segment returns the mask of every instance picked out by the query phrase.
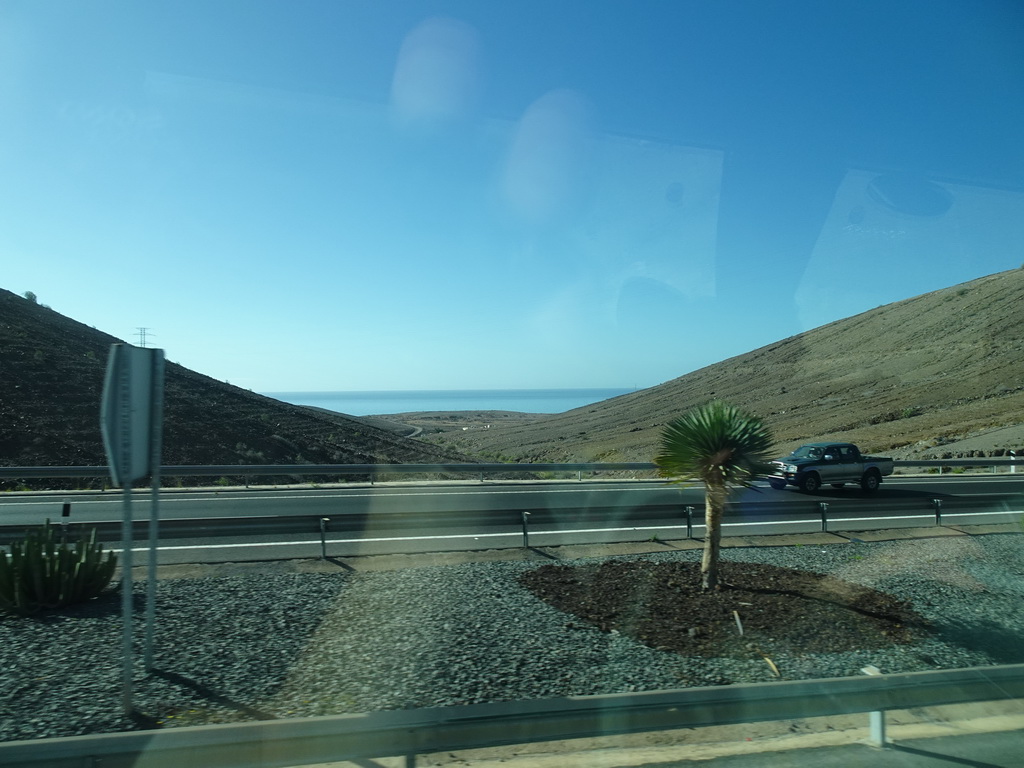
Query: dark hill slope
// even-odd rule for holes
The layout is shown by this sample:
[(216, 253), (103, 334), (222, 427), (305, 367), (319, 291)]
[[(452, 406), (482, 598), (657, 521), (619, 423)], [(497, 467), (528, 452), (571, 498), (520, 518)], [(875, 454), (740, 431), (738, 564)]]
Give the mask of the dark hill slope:
[[(839, 439), (857, 442), (869, 450), (893, 452), (897, 455), (945, 458), (944, 444), (1004, 427), (1001, 436), (1024, 437), (1024, 284), (1024, 269), (1001, 273), (892, 304), (830, 324), (707, 367), (655, 387), (525, 424), (494, 424), (491, 429), (444, 435), (445, 443), (461, 450), (535, 460), (623, 460), (650, 461), (655, 453), (661, 425), (691, 407), (713, 398), (721, 398), (752, 410), (767, 420), (782, 448), (813, 439)], [(988, 452), (998, 452), (998, 440), (992, 439)]]
[[(109, 346), (119, 340), (5, 290), (0, 290), (0, 466), (105, 465), (99, 422), (100, 400)], [(165, 464), (320, 463), (430, 463), (471, 460), (452, 452), (367, 425), (357, 419), (294, 406), (215, 380), (168, 361), (166, 371), (163, 458)]]

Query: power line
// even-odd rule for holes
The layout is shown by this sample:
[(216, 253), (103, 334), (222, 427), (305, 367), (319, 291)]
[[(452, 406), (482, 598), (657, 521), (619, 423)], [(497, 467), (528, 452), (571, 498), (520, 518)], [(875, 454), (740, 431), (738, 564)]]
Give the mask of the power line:
[(156, 334), (149, 333), (149, 327), (137, 327), (137, 331), (135, 335), (139, 337), (139, 346), (144, 348), (147, 346), (146, 341), (148, 336), (155, 336)]

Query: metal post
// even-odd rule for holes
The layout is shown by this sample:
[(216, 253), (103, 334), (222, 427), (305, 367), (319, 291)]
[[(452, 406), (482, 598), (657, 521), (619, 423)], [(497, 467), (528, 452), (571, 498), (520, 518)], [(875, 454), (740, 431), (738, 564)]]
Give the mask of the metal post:
[(157, 553), (159, 490), (160, 484), (159, 463), (154, 463), (150, 497), (150, 517), (148, 534), (149, 538), (147, 578), (145, 640), (144, 653), (144, 665), (147, 672), (153, 669), (153, 652), (155, 628), (155, 601), (157, 578)]
[(688, 539), (692, 538), (692, 518), (694, 507), (689, 505), (685, 507), (686, 517), (686, 535)]
[[(886, 729), (885, 710), (877, 710), (869, 713), (869, 743), (874, 746), (884, 749), (887, 743), (886, 734)], [(872, 676), (881, 675), (881, 671), (873, 665), (868, 665), (861, 670), (864, 674)]]
[(123, 483), (122, 500), (122, 553), (121, 557), (122, 575), (121, 583), (122, 597), (122, 703), (125, 714), (130, 716), (133, 711), (133, 676), (132, 615), (133, 611), (132, 554), (133, 539), (131, 485), (126, 479)]
[(935, 525), (939, 526), (942, 524), (941, 519), (942, 500), (937, 498), (932, 500), (934, 508), (935, 514)]
[(157, 572), (157, 549), (159, 530), (159, 494), (161, 482), (162, 442), (162, 426), (165, 364), (163, 350), (154, 350), (152, 360), (150, 434), (150, 466), (151, 484), (148, 556), (145, 641), (144, 650), (144, 666), (147, 672), (152, 670), (153, 666)]
[(819, 502), (819, 508), (821, 519), (821, 532), (828, 532), (827, 523), (828, 502)]
[(330, 518), (325, 517), (321, 517), (320, 520), (321, 553), (321, 559), (326, 559), (326, 525), (330, 522)]
[(579, 470), (578, 473), (578, 481), (581, 482), (582, 482), (582, 470)]
[(62, 537), (62, 541), (66, 541), (68, 524), (71, 510), (71, 505), (69, 500), (65, 499), (62, 505), (61, 519)]
[(528, 518), (530, 514), (528, 511), (521, 511), (523, 541), (523, 549), (529, 548), (528, 533)]
[(886, 747), (886, 723), (884, 710), (869, 712), (869, 740), (872, 745), (882, 748)]
[[(1016, 473), (1016, 465), (1011, 463), (1010, 471), (1011, 475)], [(1015, 460), (1016, 454), (1014, 450), (1010, 450), (1009, 453), (1010, 457)]]

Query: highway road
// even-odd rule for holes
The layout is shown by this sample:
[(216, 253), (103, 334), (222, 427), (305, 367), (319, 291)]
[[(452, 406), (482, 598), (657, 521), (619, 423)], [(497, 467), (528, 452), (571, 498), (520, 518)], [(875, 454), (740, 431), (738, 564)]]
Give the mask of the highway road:
[[(686, 537), (686, 506), (692, 507), (692, 536), (702, 536), (703, 487), (681, 488), (658, 481), (510, 483), (486, 482), (374, 485), (318, 489), (262, 489), (191, 492), (166, 491), (160, 495), (161, 562), (248, 560), (319, 556), (321, 550), (320, 525), (324, 517), (328, 554), (337, 556), (522, 546), (525, 511), (531, 546), (651, 539), (677, 539)], [(728, 535), (821, 531), (823, 504), (829, 531), (934, 524), (938, 499), (943, 524), (1010, 522), (1024, 517), (1024, 475), (981, 476), (889, 478), (878, 492), (868, 497), (855, 488), (825, 489), (812, 496), (792, 490), (775, 491), (765, 484), (735, 493), (724, 521)], [(0, 498), (0, 541), (8, 541), (28, 526), (49, 520), (69, 523), (69, 531), (87, 523), (98, 525), (101, 539), (115, 546), (119, 542), (122, 496), (118, 490), (101, 493), (11, 495)], [(137, 547), (143, 547), (149, 511), (149, 492), (132, 493)], [(70, 516), (62, 518), (65, 501), (70, 504)]]

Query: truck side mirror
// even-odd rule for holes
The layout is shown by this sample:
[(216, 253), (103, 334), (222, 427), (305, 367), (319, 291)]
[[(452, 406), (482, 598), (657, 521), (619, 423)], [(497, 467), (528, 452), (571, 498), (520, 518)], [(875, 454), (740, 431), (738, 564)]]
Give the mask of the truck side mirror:
[(824, 460), (827, 461), (834, 461), (835, 458), (833, 454), (825, 454), (824, 456)]

